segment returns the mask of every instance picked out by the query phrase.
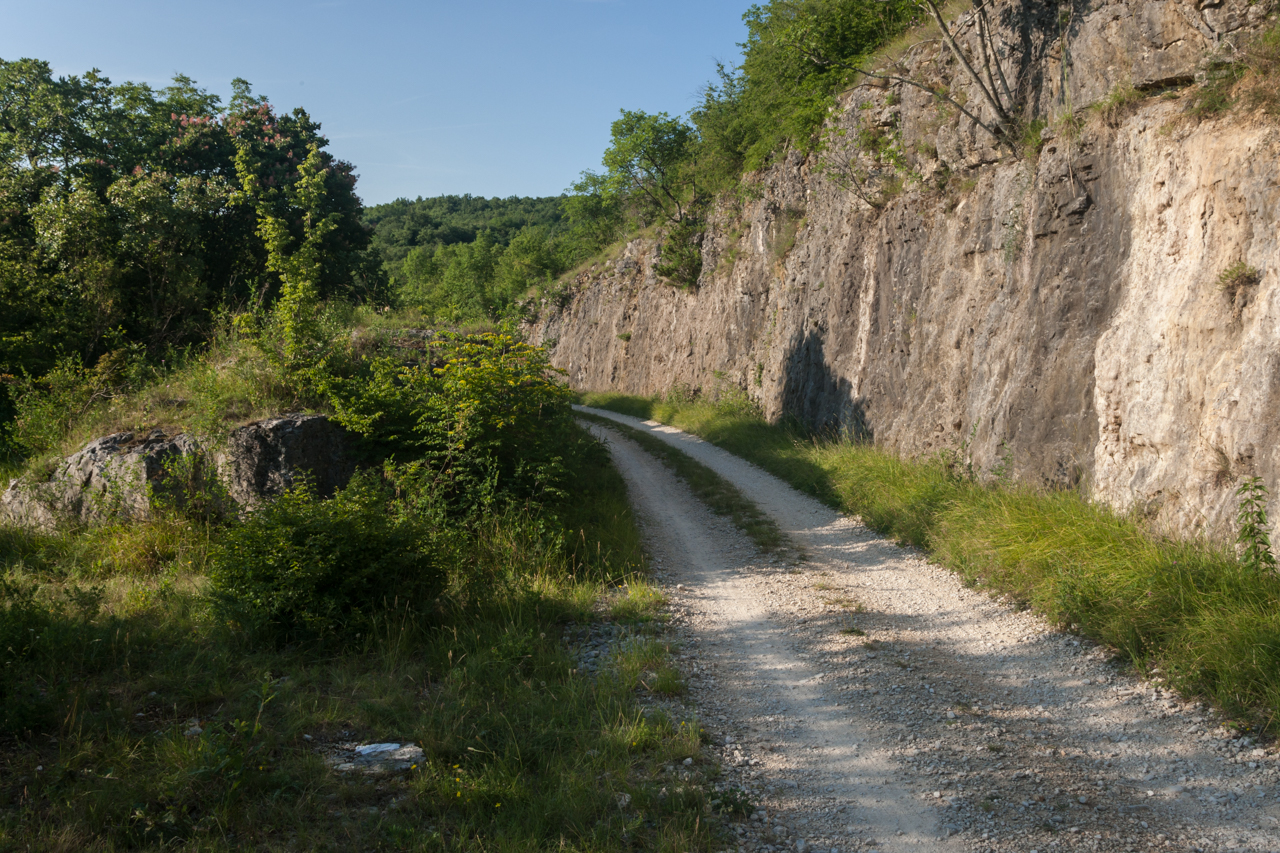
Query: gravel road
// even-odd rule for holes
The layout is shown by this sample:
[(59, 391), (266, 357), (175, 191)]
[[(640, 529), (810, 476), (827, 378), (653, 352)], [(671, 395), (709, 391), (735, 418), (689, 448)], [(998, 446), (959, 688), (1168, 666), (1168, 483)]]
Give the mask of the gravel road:
[(761, 809), (736, 826), (739, 851), (1013, 851), (1280, 850), (1280, 800), (1275, 785), (1280, 766), (1274, 749), (1220, 726), (1212, 710), (1131, 675), (1104, 649), (1056, 630), (1038, 617), (971, 589), (912, 549), (897, 546), (732, 454), (670, 427), (605, 411), (586, 409), (668, 441), (729, 480), (777, 521), (805, 554), (804, 560), (770, 560), (725, 520), (709, 513), (663, 465), (614, 431), (591, 427), (609, 446), (643, 524), (657, 579), (666, 588), (693, 704), (711, 736), (727, 778), (752, 792)]

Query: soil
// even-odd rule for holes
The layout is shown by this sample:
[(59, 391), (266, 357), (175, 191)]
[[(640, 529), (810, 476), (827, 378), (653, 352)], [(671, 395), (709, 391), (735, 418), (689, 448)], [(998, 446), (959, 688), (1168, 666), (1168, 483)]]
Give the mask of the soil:
[(733, 483), (782, 526), (803, 556), (788, 560), (763, 556), (741, 532), (705, 509), (664, 465), (612, 430), (591, 427), (608, 444), (642, 522), (657, 581), (665, 587), (692, 701), (724, 771), (721, 785), (746, 789), (758, 810), (734, 826), (739, 851), (1066, 851), (1227, 850), (1280, 851), (1280, 762), (1273, 748), (1222, 725), (1211, 709), (1162, 688), (1158, 673), (1138, 678), (1106, 649), (1058, 630), (1033, 613), (964, 586), (958, 577), (796, 490), (741, 459), (671, 427), (599, 410), (588, 410), (667, 440)]

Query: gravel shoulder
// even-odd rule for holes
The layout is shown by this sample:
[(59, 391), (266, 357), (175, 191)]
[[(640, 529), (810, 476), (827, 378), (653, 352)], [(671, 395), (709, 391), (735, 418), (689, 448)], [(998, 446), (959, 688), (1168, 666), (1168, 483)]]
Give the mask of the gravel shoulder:
[(753, 792), (762, 810), (738, 825), (739, 851), (887, 851), (1229, 850), (1280, 851), (1280, 800), (1275, 785), (1280, 769), (1274, 750), (1219, 726), (1211, 710), (1129, 675), (1106, 650), (1057, 631), (1038, 617), (964, 587), (955, 575), (882, 538), (739, 458), (671, 427), (591, 408), (596, 414), (651, 433), (707, 465), (757, 503), (804, 550), (805, 560), (789, 562), (761, 555), (741, 532), (706, 510), (662, 464), (616, 432), (594, 425), (626, 479), (683, 645), (682, 660), (694, 703), (730, 780)]

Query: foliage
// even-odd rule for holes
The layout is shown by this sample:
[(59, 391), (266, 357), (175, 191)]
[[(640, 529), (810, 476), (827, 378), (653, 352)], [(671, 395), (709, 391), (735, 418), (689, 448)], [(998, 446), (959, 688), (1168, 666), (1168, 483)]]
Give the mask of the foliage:
[[(88, 370), (121, 339), (143, 345), (152, 363), (206, 339), (220, 306), (271, 305), (277, 298), (282, 267), (270, 259), (267, 239), (310, 245), (316, 298), (368, 299), (382, 290), (381, 274), (371, 257), (351, 166), (328, 155), (318, 126), (302, 109), (280, 116), (241, 79), (234, 82), (235, 95), (225, 113), (219, 99), (180, 75), (163, 90), (132, 83), (115, 84), (95, 71), (83, 76), (55, 77), (47, 62), (25, 59), (0, 62), (0, 292), (7, 309), (0, 321), (0, 374), (39, 376), (72, 355)], [(327, 222), (324, 235), (307, 242), (302, 236), (319, 221)], [(309, 202), (298, 193), (299, 181), (310, 187)]]
[(1271, 548), (1266, 507), (1268, 491), (1260, 478), (1255, 476), (1246, 479), (1237, 489), (1236, 496), (1240, 499), (1237, 514), (1237, 543), (1240, 549), (1240, 558), (1243, 565), (1254, 572), (1275, 571), (1277, 562)]
[(1276, 22), (1255, 35), (1230, 53), (1224, 52), (1217, 53), (1206, 62), (1203, 81), (1193, 92), (1188, 104), (1189, 113), (1198, 118), (1208, 118), (1238, 106), (1259, 110), (1271, 116), (1280, 115), (1280, 97), (1277, 93), (1277, 82), (1280, 78), (1280, 22)]
[[(865, 521), (874, 530), (920, 548), (973, 582), (1025, 601), (1061, 625), (1070, 626), (1120, 651), (1138, 665), (1159, 667), (1177, 688), (1207, 696), (1234, 713), (1257, 720), (1273, 730), (1280, 726), (1280, 619), (1273, 604), (1280, 596), (1280, 579), (1273, 571), (1251, 571), (1226, 547), (1203, 541), (1177, 542), (1153, 536), (1137, 519), (1119, 515), (1073, 491), (1046, 492), (996, 481), (984, 486), (963, 475), (946, 458), (904, 459), (867, 443), (814, 434), (793, 424), (769, 425), (756, 415), (704, 400), (673, 397), (661, 400), (608, 395), (585, 395), (584, 403), (674, 424), (743, 457), (806, 492)], [(1253, 531), (1266, 531), (1258, 492), (1244, 505)]]
[(245, 523), (228, 531), (212, 555), (210, 579), (219, 611), (258, 637), (272, 638), (281, 642), (368, 630), (378, 614), (397, 607), (423, 612), (443, 588), (443, 572), (432, 554), (430, 531), (415, 514), (397, 512), (388, 489), (374, 474), (362, 473), (330, 500), (321, 500), (305, 487), (294, 489), (251, 513)]
[(701, 248), (704, 235), (702, 223), (694, 221), (685, 221), (667, 228), (663, 242), (660, 261), (654, 267), (656, 274), (670, 279), (678, 284), (691, 287), (697, 284), (702, 268), (703, 261)]
[(584, 172), (564, 204), (578, 245), (590, 251), (601, 249), (631, 228), (665, 224), (661, 274), (681, 284), (694, 284), (701, 271), (701, 232), (711, 194), (738, 188), (742, 173), (762, 167), (785, 146), (807, 153), (822, 143), (817, 134), (834, 103), (834, 96), (851, 81), (858, 63), (919, 20), (917, 4), (909, 0), (775, 0), (752, 7), (744, 16), (748, 29), (741, 66), (731, 69), (718, 64), (718, 80), (705, 88), (701, 104), (690, 113), (689, 122), (667, 115), (624, 110), (611, 129), (611, 141), (603, 156), (604, 173)]
[(102, 357), (92, 369), (85, 368), (78, 354), (66, 356), (58, 361), (52, 369), (39, 378), (25, 374), (14, 383), (14, 418), (3, 427), (8, 444), (27, 456), (38, 456), (56, 448), (75, 425), (94, 405), (140, 388), (149, 377), (141, 344), (125, 343), (116, 335), (117, 348)]
[(375, 227), (374, 248), (379, 252), (391, 284), (391, 298), (397, 305), (422, 312), (430, 321), (460, 323), (521, 316), (527, 297), (550, 293), (555, 278), (597, 248), (592, 238), (570, 231), (565, 198), (528, 198), (488, 199), (465, 196), (444, 196), (436, 198), (398, 201), (368, 209), (365, 220)]
[(501, 333), (467, 335), (442, 333), (423, 361), (409, 364), (391, 356), (374, 359), (367, 371), (348, 380), (335, 380), (331, 386), (337, 421), (391, 452), (421, 455), (440, 492), (453, 507), (475, 513), (501, 501), (545, 500), (562, 492), (566, 453), (572, 453), (570, 391), (557, 381), (546, 352)]
[(907, 0), (776, 0), (751, 7), (744, 17), (748, 30), (741, 66), (733, 71), (719, 68), (719, 82), (706, 86), (702, 103), (691, 116), (709, 150), (708, 157), (717, 172), (735, 181), (742, 171), (760, 168), (780, 148), (787, 145), (803, 152), (811, 151), (836, 93), (849, 84), (853, 74), (846, 66), (855, 65), (919, 20), (916, 4)]
[[(640, 703), (671, 662), (667, 645), (654, 636), (661, 597), (643, 579), (640, 543), (621, 478), (598, 453), (573, 463), (565, 500), (552, 508), (507, 510), (450, 533), (437, 555), (451, 586), (430, 614), (380, 611), (362, 637), (339, 643), (250, 644), (207, 618), (202, 602), (205, 569), (197, 553), (218, 530), (165, 523), (139, 539), (165, 539), (176, 556), (157, 571), (129, 569), (132, 558), (105, 552), (120, 535), (37, 534), (0, 526), (0, 729), (0, 842), (21, 849), (279, 849), (484, 847), (551, 850), (567, 839), (577, 848), (608, 853), (645, 849), (713, 850), (725, 824), (705, 812), (717, 771), (700, 757), (700, 728)], [(389, 740), (418, 745), (425, 755), (409, 772), (370, 779), (362, 774), (333, 772), (315, 749)], [(574, 672), (570, 629), (598, 629), (605, 620), (629, 637), (592, 678)], [(694, 758), (677, 797), (668, 796), (664, 767)], [(459, 596), (453, 581), (461, 574), (487, 579), (471, 597)], [(86, 586), (80, 573), (96, 563), (107, 573)]]
[[(623, 209), (643, 227), (655, 222), (681, 224), (695, 216), (703, 199), (700, 194), (694, 164), (696, 135), (694, 129), (683, 121), (663, 113), (652, 115), (639, 111), (622, 110), (621, 117), (612, 124), (610, 145), (603, 154), (604, 175), (583, 178), (608, 201)], [(575, 192), (581, 193), (581, 184), (574, 186)]]
[(465, 195), (399, 200), (366, 208), (363, 214), (364, 222), (373, 228), (372, 245), (393, 274), (412, 249), (474, 242), (483, 231), (498, 245), (505, 246), (528, 227), (556, 233), (563, 228), (563, 197), (530, 198), (516, 197), (490, 199)]

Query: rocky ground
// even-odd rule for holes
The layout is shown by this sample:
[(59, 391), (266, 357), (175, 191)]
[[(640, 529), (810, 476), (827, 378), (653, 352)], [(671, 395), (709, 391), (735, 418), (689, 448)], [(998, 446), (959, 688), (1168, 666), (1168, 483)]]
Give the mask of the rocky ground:
[(1274, 783), (1280, 768), (1274, 749), (1220, 726), (1211, 710), (1128, 673), (1106, 650), (1055, 630), (1041, 619), (970, 589), (913, 550), (898, 547), (730, 454), (673, 429), (606, 412), (595, 412), (667, 439), (728, 479), (778, 521), (806, 556), (791, 561), (763, 558), (742, 533), (704, 509), (666, 468), (618, 434), (595, 428), (608, 442), (644, 524), (658, 579), (666, 588), (691, 697), (725, 772), (721, 787), (742, 786), (759, 808), (735, 826), (739, 851), (1144, 851), (1149, 849), (1280, 851), (1280, 800)]

